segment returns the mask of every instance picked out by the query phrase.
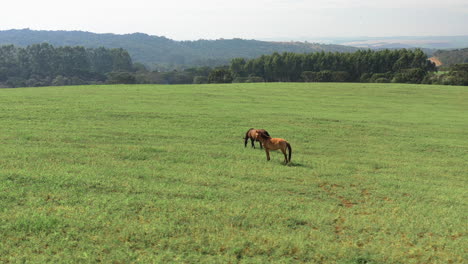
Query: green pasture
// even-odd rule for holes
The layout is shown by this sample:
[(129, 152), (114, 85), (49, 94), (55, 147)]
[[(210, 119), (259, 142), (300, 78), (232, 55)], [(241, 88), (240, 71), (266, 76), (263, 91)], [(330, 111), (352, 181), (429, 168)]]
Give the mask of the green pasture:
[[(386, 84), (296, 83), (262, 83), (257, 84), (201, 85), (128, 85), (0, 89), (0, 263), (344, 263), (462, 263), (467, 260), (468, 87)], [(273, 152), (269, 163), (263, 150), (243, 146), (243, 136), (250, 127), (266, 129), (272, 136), (287, 139), (292, 147), (292, 164), (284, 166), (281, 152)]]

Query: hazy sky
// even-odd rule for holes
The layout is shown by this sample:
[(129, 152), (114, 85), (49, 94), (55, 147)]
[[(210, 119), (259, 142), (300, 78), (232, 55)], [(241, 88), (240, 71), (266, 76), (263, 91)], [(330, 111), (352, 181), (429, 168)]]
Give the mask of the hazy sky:
[(373, 37), (382, 36), (393, 36), (468, 35), (468, 0), (333, 0), (235, 0), (225, 1), (205, 0), (168, 0), (164, 1), (124, 0), (13, 0), (2, 2), (0, 12), (0, 30), (28, 28), (40, 30), (80, 30), (101, 33), (115, 33), (119, 34), (139, 32), (181, 40), (231, 38), (265, 39), (286, 38), (296, 40), (316, 37), (367, 36)]

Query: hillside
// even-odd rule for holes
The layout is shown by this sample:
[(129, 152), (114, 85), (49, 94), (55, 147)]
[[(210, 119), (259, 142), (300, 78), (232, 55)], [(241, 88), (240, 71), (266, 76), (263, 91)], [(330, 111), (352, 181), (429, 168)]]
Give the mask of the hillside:
[(177, 41), (159, 36), (152, 36), (140, 33), (122, 35), (112, 34), (100, 34), (78, 31), (39, 31), (25, 29), (21, 30), (12, 30), (0, 31), (0, 44), (11, 44), (23, 46), (39, 43), (47, 42), (55, 46), (81, 46), (93, 48), (99, 47), (114, 48), (122, 48), (128, 51), (135, 62), (139, 62), (154, 68), (163, 67), (176, 68), (182, 66), (212, 66), (226, 64), (233, 58), (237, 57), (252, 58), (275, 52), (297, 52), (301, 53), (322, 51), (341, 52), (354, 52), (357, 48), (331, 44), (322, 44), (302, 42), (273, 42), (253, 40), (235, 39), (202, 40), (192, 41)]
[(468, 48), (463, 48), (465, 49), (445, 50), (439, 50), (433, 54), (444, 66), (449, 66), (455, 64), (468, 63)]

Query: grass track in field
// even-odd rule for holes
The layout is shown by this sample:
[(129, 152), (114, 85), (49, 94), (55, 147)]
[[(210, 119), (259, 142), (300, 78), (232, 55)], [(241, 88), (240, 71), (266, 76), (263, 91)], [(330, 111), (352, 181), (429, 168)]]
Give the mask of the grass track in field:
[[(195, 85), (168, 86), (138, 85), (0, 89), (0, 262), (61, 262), (90, 263), (95, 261), (126, 263), (134, 262), (241, 263), (289, 262), (322, 263), (461, 263), (466, 256), (467, 206), (466, 199), (467, 173), (468, 90), (464, 87), (387, 84), (324, 84), (277, 83), (271, 84)], [(272, 136), (286, 138), (293, 147), (292, 164), (284, 167), (282, 153), (272, 153), (272, 160), (267, 163), (264, 151), (243, 147), (243, 136), (250, 127), (267, 129)]]

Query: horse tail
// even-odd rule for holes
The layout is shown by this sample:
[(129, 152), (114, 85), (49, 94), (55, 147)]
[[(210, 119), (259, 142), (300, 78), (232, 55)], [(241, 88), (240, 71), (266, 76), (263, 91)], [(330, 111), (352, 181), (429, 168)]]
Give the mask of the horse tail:
[(245, 140), (244, 143), (244, 144), (246, 148), (248, 140), (249, 138), (249, 132), (254, 128), (250, 128), (246, 133), (244, 140)]
[(291, 145), (288, 143), (287, 142), (288, 153), (289, 151), (288, 155), (289, 153), (288, 162), (290, 162), (291, 161), (292, 151)]

